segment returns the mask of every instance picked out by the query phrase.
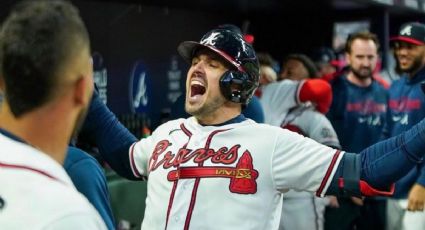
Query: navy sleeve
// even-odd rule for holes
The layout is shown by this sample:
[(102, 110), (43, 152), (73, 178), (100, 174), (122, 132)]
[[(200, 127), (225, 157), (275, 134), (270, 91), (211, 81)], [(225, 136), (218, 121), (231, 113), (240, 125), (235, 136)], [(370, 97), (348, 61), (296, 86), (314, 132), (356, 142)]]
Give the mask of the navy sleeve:
[(362, 167), (361, 174), (361, 178), (367, 182), (372, 186), (376, 188), (381, 188), (389, 185), (402, 177), (410, 171), (413, 167), (422, 162), (425, 146), (425, 120), (423, 120), (407, 131), (399, 135), (371, 146), (361, 152), (361, 161)]
[(362, 195), (389, 195), (388, 191), (391, 185), (410, 171), (414, 167), (423, 161), (425, 145), (425, 120), (423, 120), (407, 131), (399, 135), (384, 141), (379, 142), (365, 149), (358, 154), (345, 153), (332, 179), (326, 194), (349, 195), (359, 196)]
[(77, 148), (69, 147), (68, 150), (67, 156), (64, 163), (64, 167), (78, 191), (83, 194), (96, 209), (104, 221), (109, 230), (115, 229), (114, 220), (110, 204), (108, 186), (107, 188), (106, 179), (100, 166), (96, 160), (88, 154)]
[(417, 166), (420, 167), (419, 177), (417, 178), (416, 183), (417, 183), (425, 187), (425, 162), (421, 162), (423, 163)]
[(132, 144), (137, 141), (137, 138), (132, 134), (120, 123), (116, 117), (99, 98), (97, 92), (95, 92), (90, 105), (86, 119), (81, 130), (80, 134), (84, 139), (89, 141), (97, 146), (101, 155), (111, 167), (115, 171), (121, 176), (131, 180), (140, 180), (140, 178), (135, 177), (130, 166), (129, 154), (129, 149)]

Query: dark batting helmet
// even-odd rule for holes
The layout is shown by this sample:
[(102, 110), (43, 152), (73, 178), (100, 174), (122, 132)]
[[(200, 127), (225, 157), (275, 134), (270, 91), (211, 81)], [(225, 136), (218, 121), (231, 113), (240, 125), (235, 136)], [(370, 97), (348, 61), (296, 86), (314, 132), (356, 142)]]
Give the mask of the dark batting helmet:
[(253, 47), (244, 40), (241, 34), (225, 29), (213, 29), (203, 36), (200, 42), (188, 41), (182, 42), (177, 49), (180, 55), (190, 64), (197, 50), (201, 48), (206, 48), (216, 53), (222, 57), (235, 67), (235, 70), (230, 70), (224, 73), (220, 79), (220, 89), (225, 98), (236, 103), (247, 104), (253, 95), (259, 84), (259, 64)]

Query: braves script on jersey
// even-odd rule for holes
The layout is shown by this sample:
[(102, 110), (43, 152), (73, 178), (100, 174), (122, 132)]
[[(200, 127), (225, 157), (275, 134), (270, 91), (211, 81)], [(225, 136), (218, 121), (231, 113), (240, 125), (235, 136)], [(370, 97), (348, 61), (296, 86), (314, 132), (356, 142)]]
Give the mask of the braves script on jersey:
[(301, 190), (316, 191), (318, 195), (324, 195), (327, 188), (343, 153), (319, 144), (312, 140), (281, 128), (257, 123), (249, 119), (238, 123), (233, 123), (221, 126), (203, 126), (198, 124), (195, 118), (179, 119), (163, 124), (149, 138), (143, 139), (132, 146), (129, 153), (135, 176), (148, 176), (148, 195), (142, 229), (277, 229), (280, 218), (282, 201), (281, 194), (291, 188)]

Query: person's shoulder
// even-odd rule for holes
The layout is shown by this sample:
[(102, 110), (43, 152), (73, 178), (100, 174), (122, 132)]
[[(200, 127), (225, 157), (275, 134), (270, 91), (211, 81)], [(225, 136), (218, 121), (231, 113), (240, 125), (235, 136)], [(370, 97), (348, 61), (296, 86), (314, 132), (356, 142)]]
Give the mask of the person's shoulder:
[(97, 164), (97, 160), (92, 156), (82, 150), (75, 147), (70, 147), (72, 146), (68, 147), (67, 154), (64, 163), (64, 168), (67, 170), (73, 166), (74, 165), (79, 163), (80, 162), (91, 162)]
[[(78, 216), (87, 215), (96, 217), (97, 215), (94, 209), (85, 197), (76, 190), (72, 185), (66, 184), (61, 181), (54, 180), (49, 178), (42, 180), (36, 180), (36, 179), (21, 185), (20, 189), (16, 190), (17, 195), (20, 193), (26, 193), (26, 194), (19, 195), (22, 205), (19, 209), (30, 211), (36, 211), (31, 214), (31, 218), (27, 221), (30, 223), (51, 222), (67, 216)], [(25, 187), (31, 191), (29, 194), (25, 192)], [(32, 204), (29, 208), (28, 204)], [(32, 210), (36, 207), (37, 210)]]
[(374, 87), (374, 89), (383, 91), (387, 91), (391, 86), (390, 84), (386, 85), (384, 85), (381, 83), (375, 80), (373, 80), (372, 83), (372, 87)]
[(190, 118), (180, 118), (172, 120), (170, 120), (160, 125), (153, 131), (152, 136), (159, 135), (157, 134), (169, 133), (170, 130), (172, 130), (180, 128), (181, 125), (187, 122), (191, 122), (188, 120), (191, 120), (192, 117), (188, 117)]
[(263, 123), (257, 123), (256, 121), (249, 119), (248, 119), (245, 121), (237, 124), (231, 125), (235, 127), (232, 128), (240, 128), (244, 130), (246, 129), (251, 131), (248, 132), (252, 132), (252, 130), (256, 130), (254, 131), (257, 136), (266, 135), (272, 135), (276, 132), (279, 132), (283, 130), (282, 128), (277, 126), (273, 126), (269, 124)]
[(275, 89), (278, 89), (284, 87), (294, 87), (300, 84), (300, 82), (299, 81), (295, 81), (286, 79), (279, 81), (270, 83), (264, 86), (263, 90), (267, 91)]

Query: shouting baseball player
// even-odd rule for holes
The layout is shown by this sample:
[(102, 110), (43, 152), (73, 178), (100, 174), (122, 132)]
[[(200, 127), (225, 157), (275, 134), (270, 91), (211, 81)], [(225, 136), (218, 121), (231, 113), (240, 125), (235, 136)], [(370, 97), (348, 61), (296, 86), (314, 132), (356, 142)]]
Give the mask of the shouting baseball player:
[[(290, 189), (310, 191), (319, 196), (330, 194), (352, 196), (390, 195), (395, 187), (391, 184), (410, 170), (424, 155), (425, 120), (405, 133), (370, 147), (356, 154), (336, 150), (290, 131), (277, 127), (256, 123), (240, 114), (242, 106), (248, 103), (258, 84), (259, 78), (259, 66), (254, 49), (239, 34), (223, 29), (215, 29), (205, 34), (199, 43), (190, 41), (181, 43), (178, 48), (180, 55), (191, 64), (187, 74), (185, 110), (193, 117), (169, 121), (157, 128), (151, 136), (132, 144), (133, 138), (117, 121), (113, 114), (95, 97), (91, 105), (85, 130), (92, 132), (92, 137), (98, 144), (101, 152), (110, 165), (120, 174), (129, 178), (138, 179), (148, 178), (148, 192), (142, 229), (277, 229), (279, 224), (283, 193)], [(297, 87), (293, 87), (292, 93), (288, 93), (288, 104), (296, 104)]]

